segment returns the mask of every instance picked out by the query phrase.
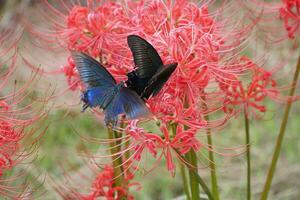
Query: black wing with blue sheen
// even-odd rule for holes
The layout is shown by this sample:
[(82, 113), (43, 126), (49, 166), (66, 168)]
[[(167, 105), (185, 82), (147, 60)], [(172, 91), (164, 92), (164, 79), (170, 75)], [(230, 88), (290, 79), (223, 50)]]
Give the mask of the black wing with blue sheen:
[(171, 64), (165, 65), (163, 68), (152, 77), (145, 88), (141, 94), (141, 97), (147, 99), (151, 96), (155, 96), (161, 90), (163, 86), (167, 81), (171, 75), (175, 70), (177, 66), (177, 63), (173, 63)]
[(163, 65), (163, 63), (159, 55), (153, 46), (144, 39), (136, 35), (129, 35), (127, 39), (128, 45), (132, 52), (134, 59), (135, 67), (136, 67), (134, 71), (136, 75), (140, 78), (148, 78), (153, 76)]
[(72, 52), (72, 56), (75, 62), (77, 70), (78, 70), (80, 77), (81, 81), (84, 83), (86, 88), (88, 89), (96, 87), (101, 87), (105, 88), (112, 87), (116, 85), (116, 82), (112, 75), (108, 72), (106, 68), (99, 63), (98, 61), (86, 54), (77, 52)]
[(106, 124), (112, 123), (114, 125), (118, 124), (117, 123), (119, 113), (120, 114), (125, 113), (127, 118), (130, 119), (135, 119), (143, 117), (146, 117), (150, 115), (150, 112), (145, 104), (141, 98), (133, 91), (132, 90), (125, 87), (121, 87), (119, 91), (111, 102), (108, 106), (105, 111), (105, 120)]

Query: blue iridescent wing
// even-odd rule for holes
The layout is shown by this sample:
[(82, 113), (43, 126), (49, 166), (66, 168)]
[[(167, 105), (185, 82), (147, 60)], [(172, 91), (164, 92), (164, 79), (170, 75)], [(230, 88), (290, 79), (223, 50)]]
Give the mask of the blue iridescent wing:
[(98, 106), (103, 109), (105, 109), (114, 97), (113, 90), (114, 92), (114, 87), (103, 88), (99, 87), (95, 87), (95, 88), (88, 89), (88, 90), (84, 92), (82, 99), (89, 107), (94, 107)]
[(112, 75), (108, 72), (106, 68), (99, 63), (98, 61), (86, 54), (78, 52), (72, 52), (72, 56), (74, 60), (81, 80), (84, 84), (87, 90), (88, 89), (96, 87), (103, 87), (104, 89), (108, 87), (114, 87), (116, 84), (116, 82)]
[(119, 99), (122, 101), (124, 110), (126, 115), (128, 119), (135, 119), (149, 116), (150, 114), (150, 112), (147, 107), (144, 101), (133, 91), (127, 88), (123, 87), (124, 88), (121, 88), (119, 95)]
[(136, 35), (129, 35), (127, 39), (128, 45), (130, 49), (132, 52), (134, 58), (135, 68), (134, 72), (138, 77), (139, 78), (151, 78), (163, 65), (163, 63), (159, 55), (153, 46), (144, 39)]
[(74, 60), (81, 80), (84, 84), (87, 90), (83, 94), (82, 99), (86, 105), (82, 106), (84, 111), (87, 107), (94, 107), (98, 106), (103, 109), (107, 107), (107, 106), (113, 98), (113, 92), (116, 85), (116, 82), (112, 75), (97, 61), (91, 57), (83, 53), (76, 52), (72, 52), (72, 56)]
[(118, 115), (125, 113), (127, 119), (135, 119), (143, 117), (146, 117), (150, 115), (150, 112), (145, 104), (141, 98), (133, 91), (132, 90), (125, 87), (121, 87), (119, 91), (114, 97), (113, 99), (108, 106), (105, 111), (105, 120), (106, 124), (110, 124), (111, 123), (114, 127), (117, 123), (118, 119)]

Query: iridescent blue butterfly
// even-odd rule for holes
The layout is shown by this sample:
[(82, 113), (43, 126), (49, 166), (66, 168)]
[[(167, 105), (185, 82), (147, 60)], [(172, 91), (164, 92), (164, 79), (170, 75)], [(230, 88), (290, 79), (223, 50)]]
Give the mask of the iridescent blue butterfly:
[(84, 84), (86, 89), (82, 95), (82, 100), (84, 103), (82, 112), (89, 107), (99, 107), (104, 110), (105, 114), (105, 121), (106, 125), (116, 126), (118, 121), (118, 115), (122, 114), (126, 114), (126, 117), (130, 119), (137, 119), (135, 118), (145, 117), (149, 115), (149, 111), (145, 104), (139, 95), (134, 91), (124, 86), (124, 82), (117, 84), (115, 80), (111, 74), (96, 60), (89, 56), (83, 53), (72, 52), (72, 56), (75, 62), (81, 80)]
[(144, 99), (147, 99), (151, 96), (155, 96), (161, 90), (163, 86), (177, 67), (177, 63), (175, 63), (164, 65), (159, 55), (153, 46), (144, 39), (136, 35), (130, 35), (127, 39), (128, 45), (132, 52), (134, 59), (135, 66), (135, 70), (127, 74), (128, 78), (126, 82), (127, 87), (133, 90)]

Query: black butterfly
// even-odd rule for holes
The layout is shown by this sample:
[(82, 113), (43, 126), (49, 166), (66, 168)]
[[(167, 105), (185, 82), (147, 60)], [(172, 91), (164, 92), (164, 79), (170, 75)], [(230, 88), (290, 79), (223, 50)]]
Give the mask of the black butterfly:
[(134, 59), (135, 66), (135, 70), (127, 74), (128, 78), (126, 82), (127, 87), (133, 90), (144, 99), (148, 99), (151, 96), (155, 96), (162, 88), (165, 83), (171, 75), (175, 70), (177, 66), (177, 63), (175, 63), (164, 65), (160, 57), (157, 52), (152, 45), (142, 38), (136, 35), (130, 35), (127, 39), (128, 44), (132, 52)]
[(85, 84), (86, 91), (83, 92), (82, 99), (84, 103), (82, 112), (89, 107), (94, 107), (98, 106), (105, 111), (105, 121), (106, 125), (112, 124), (112, 126), (117, 125), (118, 119), (118, 115), (125, 113), (128, 119), (134, 119), (148, 116), (150, 112), (141, 98), (136, 92), (130, 89), (125, 87), (124, 82), (117, 84), (115, 80), (111, 74), (97, 61), (91, 57), (83, 53), (72, 52), (72, 56), (76, 64), (76, 67), (80, 76), (81, 81)]

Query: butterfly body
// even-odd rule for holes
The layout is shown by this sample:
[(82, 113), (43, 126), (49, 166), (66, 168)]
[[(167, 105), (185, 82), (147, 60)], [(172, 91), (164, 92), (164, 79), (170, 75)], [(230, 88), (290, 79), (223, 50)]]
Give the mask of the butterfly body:
[(152, 45), (142, 38), (136, 35), (130, 35), (127, 39), (128, 44), (132, 52), (134, 59), (135, 66), (135, 70), (127, 74), (128, 80), (126, 81), (126, 85), (137, 93), (143, 99), (147, 99), (151, 96), (155, 96), (161, 90), (163, 86), (177, 67), (177, 63), (175, 63), (164, 65), (159, 55), (155, 49)]
[(144, 78), (140, 78), (136, 75), (134, 71), (131, 72), (127, 74), (128, 80), (126, 81), (126, 85), (133, 90), (138, 94), (141, 96), (141, 95), (146, 87), (148, 86), (150, 79), (149, 77)]

